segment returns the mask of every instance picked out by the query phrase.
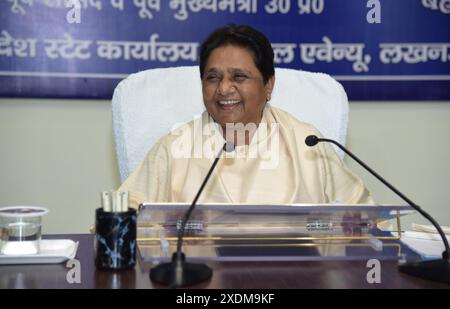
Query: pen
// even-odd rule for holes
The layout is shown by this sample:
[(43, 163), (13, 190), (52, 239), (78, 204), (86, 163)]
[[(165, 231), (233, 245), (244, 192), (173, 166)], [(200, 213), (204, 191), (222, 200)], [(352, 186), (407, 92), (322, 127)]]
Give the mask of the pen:
[(101, 194), (102, 206), (104, 211), (106, 212), (110, 212), (112, 211), (111, 206), (111, 199), (110, 192), (106, 191), (103, 191)]
[(127, 191), (115, 191), (111, 190), (109, 191), (104, 191), (101, 193), (101, 197), (102, 207), (105, 212), (112, 212), (116, 213), (121, 212), (126, 212), (128, 211), (129, 199), (129, 195)]

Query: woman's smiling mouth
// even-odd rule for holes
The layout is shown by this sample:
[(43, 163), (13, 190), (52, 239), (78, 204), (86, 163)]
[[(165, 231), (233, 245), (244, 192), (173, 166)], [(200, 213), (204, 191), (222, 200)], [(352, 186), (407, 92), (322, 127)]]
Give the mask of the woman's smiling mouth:
[(240, 100), (219, 100), (218, 103), (221, 109), (227, 110), (231, 110), (235, 108), (241, 104), (243, 102)]

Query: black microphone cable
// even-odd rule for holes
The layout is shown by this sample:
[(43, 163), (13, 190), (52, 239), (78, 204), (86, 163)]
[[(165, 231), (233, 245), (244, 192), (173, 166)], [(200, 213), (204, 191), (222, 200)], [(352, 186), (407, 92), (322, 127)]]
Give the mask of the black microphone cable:
[(448, 241), (442, 229), (435, 219), (420, 207), (389, 183), (382, 177), (358, 158), (351, 152), (339, 143), (331, 139), (319, 138), (314, 135), (308, 135), (305, 140), (305, 145), (312, 147), (316, 145), (320, 142), (328, 142), (336, 145), (357, 162), (412, 207), (433, 224), (443, 241), (445, 249), (442, 254), (442, 259), (424, 261), (413, 263), (405, 263), (399, 266), (399, 270), (406, 273), (416, 276), (436, 281), (441, 281), (450, 283), (450, 249)]
[(184, 216), (178, 233), (177, 246), (177, 250), (172, 256), (172, 261), (158, 265), (150, 270), (150, 279), (160, 284), (169, 285), (169, 288), (176, 288), (182, 286), (191, 285), (203, 282), (209, 279), (212, 275), (212, 270), (205, 264), (190, 263), (186, 262), (186, 257), (182, 250), (183, 239), (187, 223), (196, 204), (211, 175), (222, 155), (223, 151), (230, 152), (234, 150), (234, 145), (230, 142), (226, 142), (220, 150), (201, 185), (193, 201)]

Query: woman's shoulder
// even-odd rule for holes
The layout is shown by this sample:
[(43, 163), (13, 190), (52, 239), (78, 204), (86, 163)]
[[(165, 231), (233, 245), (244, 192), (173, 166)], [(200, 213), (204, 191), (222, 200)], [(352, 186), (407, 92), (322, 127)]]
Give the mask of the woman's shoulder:
[(167, 148), (171, 147), (174, 143), (182, 141), (191, 141), (196, 133), (196, 130), (203, 127), (205, 120), (205, 116), (207, 119), (207, 113), (206, 116), (204, 111), (200, 117), (196, 117), (192, 120), (187, 122), (178, 124), (173, 127), (171, 131), (161, 137), (157, 143), (157, 145)]
[(309, 123), (300, 120), (290, 113), (284, 110), (274, 106), (270, 106), (270, 111), (277, 123), (278, 123), (282, 126), (300, 133), (307, 135), (314, 134), (316, 135), (320, 133), (315, 126)]

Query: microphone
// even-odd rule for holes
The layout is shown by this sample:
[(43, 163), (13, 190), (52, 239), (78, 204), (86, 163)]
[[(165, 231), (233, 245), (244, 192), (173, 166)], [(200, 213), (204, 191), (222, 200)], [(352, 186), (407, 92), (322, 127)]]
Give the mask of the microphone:
[(311, 147), (316, 145), (319, 141), (318, 137), (314, 135), (309, 135), (305, 140), (306, 145)]
[(439, 233), (446, 249), (443, 251), (441, 259), (431, 260), (416, 262), (403, 263), (399, 265), (399, 271), (406, 273), (410, 275), (434, 281), (450, 283), (450, 249), (448, 241), (441, 227), (429, 214), (394, 187), (358, 158), (343, 146), (334, 140), (323, 138), (319, 138), (314, 135), (308, 135), (305, 140), (305, 144), (311, 147), (316, 145), (320, 142), (327, 142), (335, 144), (337, 146), (367, 170), (374, 176), (395, 193), (418, 212), (432, 223)]
[(150, 274), (150, 278), (151, 280), (164, 285), (169, 285), (174, 288), (184, 286), (191, 285), (203, 282), (209, 279), (212, 275), (212, 270), (205, 264), (187, 263), (185, 254), (182, 251), (182, 246), (185, 228), (191, 214), (194, 209), (198, 199), (199, 198), (213, 171), (221, 157), (222, 152), (232, 152), (234, 149), (234, 145), (230, 142), (226, 142), (220, 150), (216, 157), (191, 205), (184, 215), (180, 229), (178, 233), (177, 250), (172, 256), (172, 261), (170, 262), (161, 264), (151, 269)]

